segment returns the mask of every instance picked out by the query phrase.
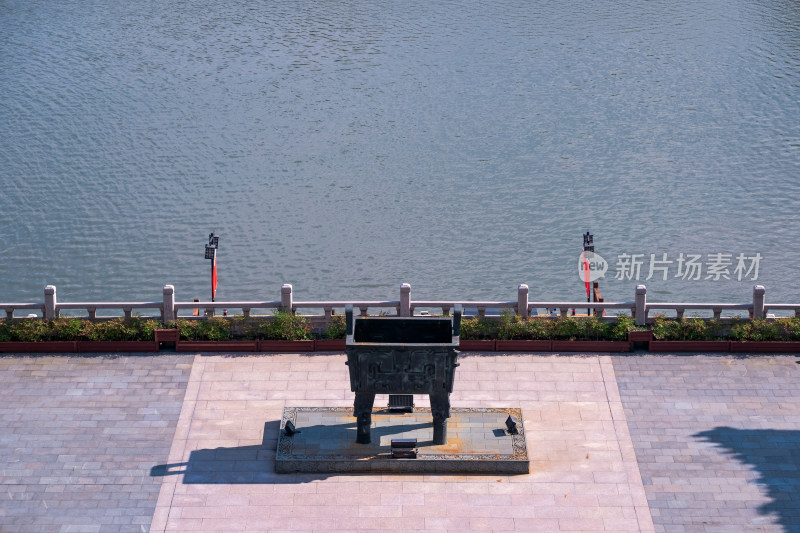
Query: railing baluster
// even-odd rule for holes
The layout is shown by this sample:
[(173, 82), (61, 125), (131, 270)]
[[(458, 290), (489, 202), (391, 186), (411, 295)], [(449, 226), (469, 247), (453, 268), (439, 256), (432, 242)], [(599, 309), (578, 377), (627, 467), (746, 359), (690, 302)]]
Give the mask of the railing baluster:
[[(512, 312), (523, 318), (541, 309), (557, 309), (561, 316), (569, 316), (570, 309), (581, 308), (591, 308), (598, 314), (602, 310), (623, 310), (630, 313), (638, 322), (648, 322), (648, 314), (674, 311), (677, 318), (684, 318), (686, 310), (701, 310), (707, 318), (709, 310), (714, 319), (730, 320), (721, 313), (731, 310), (741, 313), (746, 311), (750, 318), (763, 318), (769, 310), (771, 315), (776, 311), (791, 312), (794, 317), (800, 318), (800, 304), (765, 304), (764, 299), (764, 290), (762, 286), (754, 286), (752, 303), (678, 303), (647, 302), (645, 286), (637, 286), (637, 302), (531, 302), (527, 300), (527, 287), (523, 284), (518, 286), (515, 301), (412, 301), (410, 297), (410, 287), (407, 283), (401, 286), (401, 301), (319, 301), (293, 302), (291, 285), (283, 284), (280, 301), (258, 302), (185, 302), (175, 303), (173, 285), (163, 285), (163, 299), (159, 302), (78, 302), (61, 303), (57, 301), (55, 285), (45, 287), (45, 303), (0, 303), (0, 309), (5, 310), (6, 318), (11, 319), (23, 309), (34, 310), (48, 320), (58, 317), (62, 310), (85, 310), (90, 319), (98, 319), (97, 309), (114, 309), (131, 319), (136, 309), (148, 309), (151, 317), (156, 309), (162, 320), (177, 316), (177, 311), (185, 309), (205, 308), (205, 317), (212, 317), (221, 309), (241, 309), (244, 317), (252, 317), (252, 309), (290, 309), (294, 311), (306, 309), (323, 310), (324, 315), (305, 315), (318, 326), (330, 322), (337, 308), (342, 308), (349, 304), (358, 309), (362, 316), (368, 316), (369, 309), (393, 309), (400, 315), (424, 308), (441, 309), (444, 315), (450, 314), (456, 304), (476, 310), (479, 317), (494, 320), (499, 317), (486, 314), (499, 309), (501, 314)], [(613, 321), (614, 315), (607, 315), (606, 320)]]

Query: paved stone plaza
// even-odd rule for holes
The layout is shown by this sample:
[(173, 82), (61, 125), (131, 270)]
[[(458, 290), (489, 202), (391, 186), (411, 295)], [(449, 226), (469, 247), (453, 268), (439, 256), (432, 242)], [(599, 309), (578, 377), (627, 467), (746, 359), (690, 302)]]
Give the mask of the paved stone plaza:
[(800, 367), (797, 356), (762, 356), (742, 358), (727, 356), (661, 357), (649, 355), (644, 357), (614, 357), (614, 363), (619, 387), (653, 519), (660, 531), (674, 532), (693, 531), (721, 532), (742, 531), (800, 531)]
[(141, 357), (41, 357), (0, 357), (0, 462), (2, 469), (0, 492), (0, 529), (3, 533), (20, 532), (42, 532), (147, 531), (152, 519), (161, 481), (149, 475), (154, 462), (167, 457), (180, 412), (193, 357), (177, 356)]
[[(344, 354), (271, 354), (240, 356), (0, 357), (0, 461), (0, 528), (1, 532), (160, 531), (482, 531), (800, 531), (799, 473), (800, 367), (797, 356), (706, 356), (502, 354), (465, 353), (461, 357), (452, 398), (453, 407), (522, 408), (531, 470), (528, 475), (275, 474), (274, 469), (279, 424), (283, 407), (352, 407)], [(416, 396), (416, 405), (426, 407), (427, 397)]]

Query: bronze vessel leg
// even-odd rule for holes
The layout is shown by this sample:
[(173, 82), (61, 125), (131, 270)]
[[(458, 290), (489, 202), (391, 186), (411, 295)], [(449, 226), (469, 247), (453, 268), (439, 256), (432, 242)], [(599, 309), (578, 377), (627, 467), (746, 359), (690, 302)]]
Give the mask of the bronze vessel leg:
[(434, 394), (430, 394), (431, 409), (433, 417), (433, 445), (439, 445), (445, 444), (447, 439), (447, 420), (450, 416), (450, 406), (449, 393), (438, 393)]
[(371, 441), (371, 415), (375, 397), (375, 393), (361, 392), (356, 392), (354, 406), (354, 415), (357, 419), (357, 437), (356, 442), (362, 444), (369, 444)]

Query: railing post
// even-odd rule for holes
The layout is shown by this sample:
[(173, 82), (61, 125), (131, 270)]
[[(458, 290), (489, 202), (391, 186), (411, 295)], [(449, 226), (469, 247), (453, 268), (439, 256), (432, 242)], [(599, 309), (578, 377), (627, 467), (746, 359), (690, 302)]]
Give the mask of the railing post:
[(163, 292), (162, 322), (167, 322), (175, 320), (175, 302), (174, 285), (164, 285)]
[(53, 320), (58, 317), (57, 308), (57, 304), (56, 287), (52, 285), (47, 285), (44, 290), (45, 305), (44, 314), (44, 318), (47, 320)]
[(647, 316), (646, 301), (646, 286), (641, 284), (636, 286), (635, 299), (635, 324), (641, 326), (646, 325)]
[(529, 289), (528, 284), (520, 284), (518, 287), (518, 293), (517, 314), (520, 318), (525, 319), (528, 317)]
[(293, 312), (293, 305), (292, 284), (283, 284), (281, 287), (281, 306), (284, 311)]
[(353, 335), (354, 328), (353, 305), (349, 302), (345, 307), (346, 332), (346, 335)]
[(760, 285), (755, 285), (753, 288), (753, 319), (763, 319), (765, 315), (765, 287)]
[(407, 283), (402, 283), (400, 289), (400, 303), (399, 316), (404, 317), (411, 317), (411, 301), (410, 296), (411, 286)]

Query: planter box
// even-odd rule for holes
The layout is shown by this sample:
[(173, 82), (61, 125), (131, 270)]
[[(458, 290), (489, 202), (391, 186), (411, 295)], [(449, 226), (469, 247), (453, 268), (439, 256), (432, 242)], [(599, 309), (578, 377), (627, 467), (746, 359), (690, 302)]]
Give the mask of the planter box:
[(649, 351), (654, 352), (728, 352), (730, 347), (730, 341), (666, 341), (654, 340), (649, 342)]
[(495, 340), (460, 340), (459, 349), (463, 351), (495, 351)]
[(557, 352), (630, 352), (630, 343), (627, 341), (580, 341), (558, 340), (552, 340), (552, 351)]
[(77, 341), (77, 352), (82, 353), (126, 352), (155, 352), (159, 350), (155, 341)]
[(182, 340), (176, 343), (176, 352), (254, 352), (258, 351), (257, 340), (245, 341), (184, 341)]
[(496, 340), (495, 346), (495, 350), (499, 352), (503, 351), (524, 352), (548, 352), (552, 351), (552, 340)]
[(76, 353), (76, 341), (42, 341), (40, 342), (0, 342), (0, 353)]
[(156, 343), (163, 342), (178, 342), (180, 337), (180, 331), (177, 329), (154, 329), (155, 341)]
[(318, 339), (314, 341), (314, 351), (340, 351), (344, 352), (346, 348), (346, 339)]
[(730, 353), (800, 353), (800, 342), (794, 341), (730, 341)]
[(653, 340), (653, 334), (652, 330), (648, 330), (644, 331), (628, 331), (628, 340), (631, 342), (648, 342)]
[(271, 340), (259, 340), (259, 346), (258, 351), (265, 352), (290, 353), (303, 352), (311, 352), (315, 351), (315, 340), (297, 340), (293, 341)]

